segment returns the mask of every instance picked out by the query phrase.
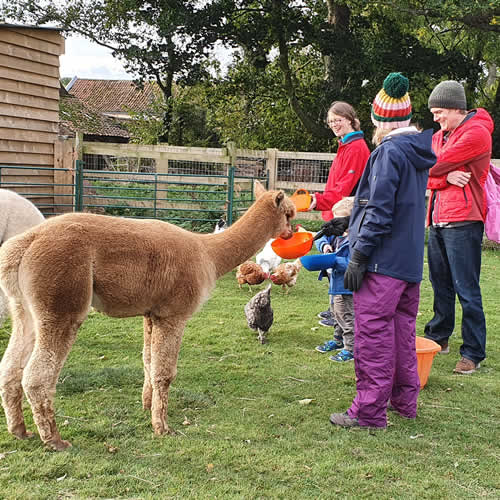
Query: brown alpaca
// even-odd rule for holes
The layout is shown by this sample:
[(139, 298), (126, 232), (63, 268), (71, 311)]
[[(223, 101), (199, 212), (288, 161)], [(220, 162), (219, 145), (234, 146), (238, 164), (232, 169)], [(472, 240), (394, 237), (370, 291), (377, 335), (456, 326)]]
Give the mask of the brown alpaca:
[(267, 191), (258, 183), (256, 189), (257, 200), (233, 226), (218, 234), (195, 234), (164, 222), (152, 220), (138, 220), (79, 213), (58, 216), (8, 241), (0, 250), (0, 283), (9, 297), (14, 330), (0, 365), (0, 391), (9, 432), (20, 439), (32, 436), (26, 429), (22, 409), (23, 388), (29, 402), (42, 441), (55, 450), (63, 450), (71, 444), (61, 438), (55, 422), (54, 399), (57, 379), (77, 333), (91, 306), (113, 317), (144, 316), (144, 381), (142, 397), (144, 409), (151, 410), (153, 431), (159, 435), (169, 432), (167, 421), (168, 390), (177, 373), (177, 360), (185, 324), (208, 298), (218, 278), (254, 255), (271, 237), (292, 237), (290, 221), (295, 215), (294, 204), (280, 191)]

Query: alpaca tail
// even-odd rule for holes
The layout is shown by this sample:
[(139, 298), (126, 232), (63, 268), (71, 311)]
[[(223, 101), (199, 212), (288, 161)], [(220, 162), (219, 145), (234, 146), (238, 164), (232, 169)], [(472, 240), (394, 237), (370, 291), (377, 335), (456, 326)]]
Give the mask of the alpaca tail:
[(11, 238), (4, 243), (0, 248), (0, 287), (8, 297), (19, 300), (23, 295), (19, 286), (18, 271), (21, 261), (25, 253), (35, 238), (35, 234), (30, 231)]

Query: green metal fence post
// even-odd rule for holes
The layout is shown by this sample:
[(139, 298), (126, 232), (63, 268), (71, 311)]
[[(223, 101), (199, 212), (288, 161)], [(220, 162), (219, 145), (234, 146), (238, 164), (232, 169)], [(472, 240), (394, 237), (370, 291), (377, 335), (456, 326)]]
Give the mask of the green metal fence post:
[(154, 210), (154, 217), (156, 220), (157, 216), (157, 206), (158, 186), (158, 175), (155, 171), (154, 178)]
[(83, 211), (83, 166), (84, 164), (82, 160), (76, 160), (76, 167), (75, 190), (75, 211), (79, 212)]
[(234, 185), (235, 169), (234, 165), (229, 168), (228, 183), (228, 197), (227, 220), (227, 225), (230, 226), (232, 225), (233, 211)]

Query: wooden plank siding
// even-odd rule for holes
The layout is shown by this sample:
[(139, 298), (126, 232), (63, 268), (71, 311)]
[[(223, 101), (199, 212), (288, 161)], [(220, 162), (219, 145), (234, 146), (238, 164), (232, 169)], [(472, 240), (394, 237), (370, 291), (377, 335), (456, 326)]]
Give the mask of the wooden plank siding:
[(61, 165), (54, 155), (62, 151), (61, 145), (57, 146), (59, 126), (59, 56), (64, 53), (64, 39), (58, 30), (7, 25), (0, 25), (0, 146), (1, 186), (13, 189), (27, 196), (40, 207), (53, 205), (56, 201), (54, 195), (55, 174), (53, 170), (17, 169), (14, 166), (54, 168), (56, 164)]

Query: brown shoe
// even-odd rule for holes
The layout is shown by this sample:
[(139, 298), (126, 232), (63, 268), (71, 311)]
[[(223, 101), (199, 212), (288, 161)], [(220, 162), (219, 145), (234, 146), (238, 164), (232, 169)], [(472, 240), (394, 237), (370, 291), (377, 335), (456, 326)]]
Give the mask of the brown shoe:
[(454, 370), (453, 371), (454, 373), (463, 374), (471, 374), (475, 372), (476, 370), (480, 368), (480, 364), (478, 362), (477, 364), (470, 360), (464, 357), (462, 357), (460, 361), (457, 364)]
[(342, 426), (346, 428), (353, 427), (359, 427), (359, 423), (357, 418), (350, 418), (346, 411), (345, 413), (334, 413), (330, 415), (330, 422), (334, 425)]
[(444, 355), (446, 355), (450, 353), (450, 350), (449, 345), (447, 341), (443, 341), (440, 345), (441, 347), (441, 351), (440, 349), (439, 354)]

